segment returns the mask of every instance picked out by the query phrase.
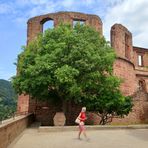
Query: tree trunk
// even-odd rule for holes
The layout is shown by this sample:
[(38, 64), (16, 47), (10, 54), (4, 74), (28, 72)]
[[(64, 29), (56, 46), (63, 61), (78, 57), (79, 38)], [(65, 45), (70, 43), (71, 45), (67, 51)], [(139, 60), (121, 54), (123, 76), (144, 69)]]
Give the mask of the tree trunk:
[(64, 113), (65, 114), (67, 110), (67, 100), (66, 102), (63, 98), (62, 103), (62, 110)]
[(101, 119), (99, 124), (101, 125), (105, 125), (107, 123), (108, 117), (106, 113), (104, 113), (101, 115)]

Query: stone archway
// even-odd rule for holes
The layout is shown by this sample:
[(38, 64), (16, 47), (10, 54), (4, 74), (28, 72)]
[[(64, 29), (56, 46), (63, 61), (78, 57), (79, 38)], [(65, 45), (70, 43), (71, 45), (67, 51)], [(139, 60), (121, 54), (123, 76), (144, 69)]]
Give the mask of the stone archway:
[[(51, 28), (51, 29), (54, 28), (55, 24), (55, 23), (54, 19), (47, 17), (48, 18), (44, 18), (40, 23), (42, 27), (42, 31), (43, 33), (46, 29)], [(46, 26), (46, 24), (47, 24), (47, 25)]]

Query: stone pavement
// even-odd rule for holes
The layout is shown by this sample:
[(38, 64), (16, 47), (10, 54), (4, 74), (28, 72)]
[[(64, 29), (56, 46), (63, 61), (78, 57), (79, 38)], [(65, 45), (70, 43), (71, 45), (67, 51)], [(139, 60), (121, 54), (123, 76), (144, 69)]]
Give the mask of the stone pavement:
[(115, 129), (95, 130), (87, 131), (87, 134), (89, 138), (89, 141), (85, 140), (85, 139), (82, 135), (82, 140), (78, 140), (77, 137), (77, 131), (70, 131), (50, 132), (39, 132), (37, 128), (28, 128), (7, 148), (148, 148), (148, 129)]

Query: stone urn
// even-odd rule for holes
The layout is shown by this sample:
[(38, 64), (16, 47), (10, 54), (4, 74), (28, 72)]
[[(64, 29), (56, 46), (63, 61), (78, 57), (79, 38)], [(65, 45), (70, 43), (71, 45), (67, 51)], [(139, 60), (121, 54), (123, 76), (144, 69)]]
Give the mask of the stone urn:
[(66, 118), (64, 113), (62, 112), (56, 112), (56, 113), (53, 119), (54, 123), (54, 126), (64, 126), (65, 124)]

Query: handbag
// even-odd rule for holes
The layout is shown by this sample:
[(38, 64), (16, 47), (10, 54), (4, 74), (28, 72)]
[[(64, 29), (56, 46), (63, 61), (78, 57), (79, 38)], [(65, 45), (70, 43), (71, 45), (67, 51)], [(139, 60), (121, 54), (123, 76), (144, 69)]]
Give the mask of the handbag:
[(80, 119), (77, 117), (75, 121), (75, 123), (80, 124)]

